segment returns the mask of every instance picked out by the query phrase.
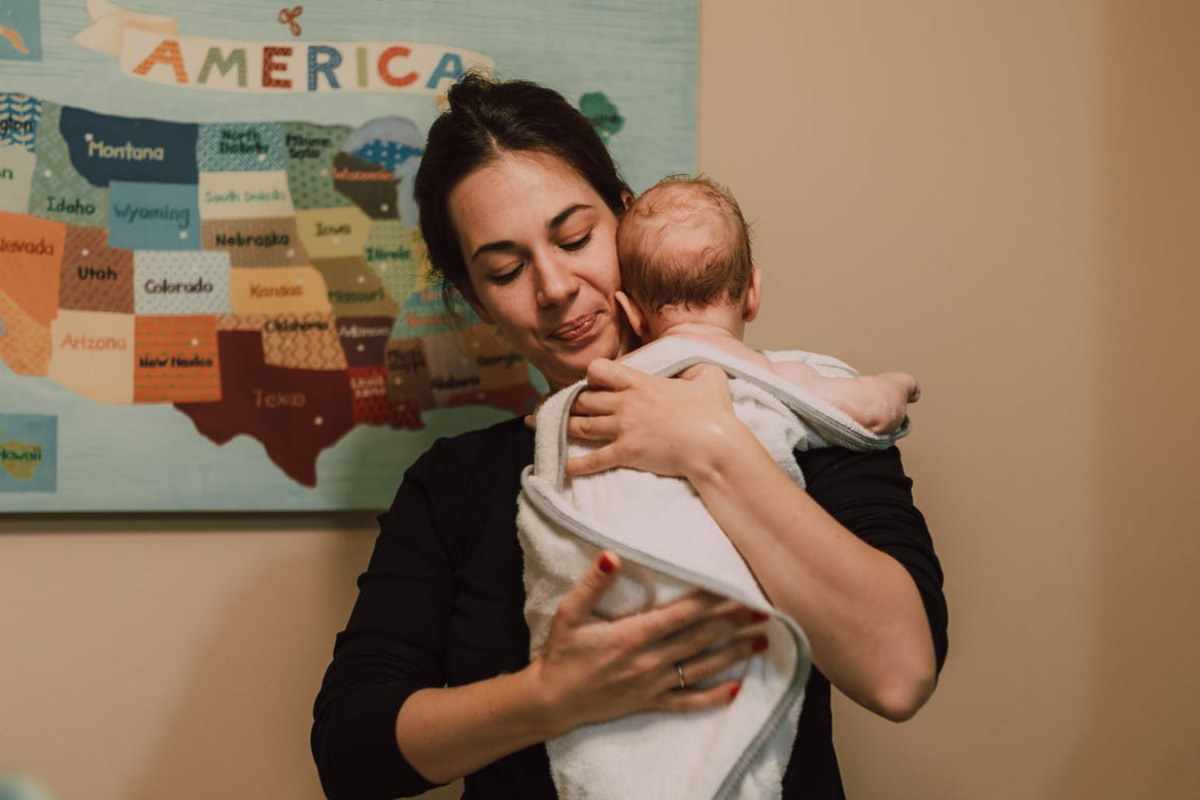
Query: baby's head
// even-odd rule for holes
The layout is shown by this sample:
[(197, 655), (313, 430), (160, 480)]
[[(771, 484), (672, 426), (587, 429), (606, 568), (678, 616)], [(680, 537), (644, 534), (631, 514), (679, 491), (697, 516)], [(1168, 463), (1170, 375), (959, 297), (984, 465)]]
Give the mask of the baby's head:
[(618, 227), (617, 241), (622, 291), (635, 301), (644, 314), (657, 315), (668, 309), (674, 312), (694, 312), (722, 305), (741, 313), (743, 301), (755, 277), (748, 226), (730, 190), (706, 177), (669, 176), (642, 194), (625, 212)]

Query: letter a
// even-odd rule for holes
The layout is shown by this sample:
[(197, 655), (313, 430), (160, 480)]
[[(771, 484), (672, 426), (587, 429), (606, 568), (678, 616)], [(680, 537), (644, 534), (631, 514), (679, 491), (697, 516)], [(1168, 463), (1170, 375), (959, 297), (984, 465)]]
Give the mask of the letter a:
[(463, 74), (463, 64), (460, 56), (456, 53), (448, 52), (443, 54), (438, 64), (431, 75), (426, 85), (426, 89), (436, 90), (440, 80), (448, 78), (456, 82)]
[(176, 82), (180, 84), (188, 84), (187, 76), (184, 66), (182, 54), (178, 42), (171, 39), (163, 39), (151, 54), (134, 69), (133, 73), (144, 77), (155, 66), (160, 63), (167, 64), (173, 68)]

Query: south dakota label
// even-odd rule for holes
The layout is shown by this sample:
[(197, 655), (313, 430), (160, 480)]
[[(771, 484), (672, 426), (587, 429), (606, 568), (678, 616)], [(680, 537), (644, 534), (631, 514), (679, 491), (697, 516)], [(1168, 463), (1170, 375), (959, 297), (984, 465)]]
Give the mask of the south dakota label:
[(292, 217), (294, 208), (289, 190), (286, 170), (270, 172), (221, 172), (201, 173), (199, 180), (200, 214), (208, 220)]

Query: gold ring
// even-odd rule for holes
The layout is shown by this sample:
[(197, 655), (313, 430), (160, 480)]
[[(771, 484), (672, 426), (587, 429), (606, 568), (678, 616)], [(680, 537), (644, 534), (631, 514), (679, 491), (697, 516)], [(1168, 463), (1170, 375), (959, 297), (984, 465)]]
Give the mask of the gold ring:
[(682, 666), (679, 662), (676, 666), (678, 678), (679, 686), (680, 689), (686, 689), (687, 686)]

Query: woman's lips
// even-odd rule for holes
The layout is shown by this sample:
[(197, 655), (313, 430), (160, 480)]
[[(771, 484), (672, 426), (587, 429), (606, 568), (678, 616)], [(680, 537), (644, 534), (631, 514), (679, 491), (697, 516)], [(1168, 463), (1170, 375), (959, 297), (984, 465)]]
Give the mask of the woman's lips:
[(593, 312), (573, 319), (557, 328), (550, 334), (550, 338), (569, 343), (573, 343), (585, 338), (592, 332), (599, 316), (599, 312)]

